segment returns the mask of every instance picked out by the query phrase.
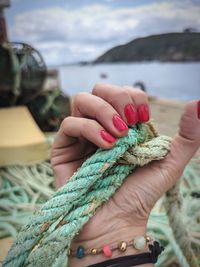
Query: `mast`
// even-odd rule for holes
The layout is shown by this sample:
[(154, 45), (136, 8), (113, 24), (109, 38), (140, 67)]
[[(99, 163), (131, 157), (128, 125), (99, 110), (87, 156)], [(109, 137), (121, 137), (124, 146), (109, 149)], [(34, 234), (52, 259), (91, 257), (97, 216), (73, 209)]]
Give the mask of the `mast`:
[(8, 40), (8, 38), (6, 26), (6, 21), (4, 16), (4, 12), (3, 9), (10, 6), (10, 0), (0, 0), (0, 44), (4, 43), (2, 42), (7, 42)]

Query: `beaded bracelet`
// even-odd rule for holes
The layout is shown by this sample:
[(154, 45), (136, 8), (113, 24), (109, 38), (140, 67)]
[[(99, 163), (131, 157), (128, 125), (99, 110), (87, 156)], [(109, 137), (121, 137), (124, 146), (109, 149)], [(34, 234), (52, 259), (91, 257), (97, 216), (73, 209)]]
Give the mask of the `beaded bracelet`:
[(137, 266), (142, 264), (153, 263), (153, 264), (157, 262), (159, 255), (163, 252), (164, 248), (158, 241), (153, 241), (153, 243), (148, 245), (149, 249), (149, 252), (142, 253), (140, 254), (125, 256), (120, 257), (112, 259), (98, 263), (87, 266), (88, 267), (128, 267)]
[(146, 236), (147, 237), (141, 236), (137, 236), (132, 239), (133, 240), (127, 241), (122, 241), (120, 242), (116, 245), (107, 245), (107, 244), (100, 248), (92, 248), (88, 250), (84, 250), (86, 249), (82, 246), (79, 246), (75, 251), (71, 249), (70, 250), (68, 254), (68, 255), (72, 257), (83, 258), (84, 256), (91, 255), (96, 255), (102, 253), (103, 253), (105, 257), (112, 257), (112, 252), (116, 250), (118, 250), (122, 252), (125, 252), (127, 248), (128, 247), (132, 246), (134, 248), (138, 250), (144, 250), (148, 243), (149, 243), (153, 241), (152, 237)]

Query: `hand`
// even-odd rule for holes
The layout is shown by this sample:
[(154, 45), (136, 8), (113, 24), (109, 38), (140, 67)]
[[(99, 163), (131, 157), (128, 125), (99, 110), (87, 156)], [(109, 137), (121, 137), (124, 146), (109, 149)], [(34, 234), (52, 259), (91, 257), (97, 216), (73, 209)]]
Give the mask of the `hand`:
[[(179, 131), (172, 141), (170, 152), (164, 160), (157, 162), (153, 162), (142, 168), (138, 169), (126, 179), (124, 183), (121, 187), (106, 204), (99, 208), (98, 212), (85, 226), (78, 237), (74, 241), (73, 247), (81, 245), (87, 248), (100, 247), (107, 243), (112, 244), (118, 243), (121, 240), (128, 240), (136, 235), (145, 235), (147, 221), (152, 208), (161, 195), (167, 191), (180, 177), (185, 166), (200, 146), (200, 102), (194, 101), (187, 105), (180, 121), (180, 127)], [(119, 88), (115, 86), (107, 85), (97, 85), (93, 90), (92, 94), (81, 93), (74, 97), (72, 105), (72, 116), (65, 119), (61, 125), (56, 137), (52, 150), (52, 157), (51, 161), (56, 177), (57, 186), (63, 185), (81, 165), (84, 160), (93, 153), (99, 147), (106, 149), (110, 148), (114, 145), (116, 138), (120, 138), (128, 133), (128, 126), (137, 122), (145, 122), (149, 120), (149, 113), (148, 100), (146, 94), (140, 90), (127, 87)], [(92, 258), (88, 256), (77, 263), (74, 257), (70, 262), (70, 266), (83, 266), (104, 260), (101, 254)], [(133, 254), (133, 249), (126, 254)]]

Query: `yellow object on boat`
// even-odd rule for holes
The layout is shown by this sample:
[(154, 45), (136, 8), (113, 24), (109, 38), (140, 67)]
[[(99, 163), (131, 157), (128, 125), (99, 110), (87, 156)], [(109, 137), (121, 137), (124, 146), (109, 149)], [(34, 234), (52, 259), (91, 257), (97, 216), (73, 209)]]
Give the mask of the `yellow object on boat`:
[(2, 108), (0, 110), (0, 166), (6, 166), (16, 164), (28, 164), (43, 161), (49, 158), (48, 153), (48, 145), (45, 136), (39, 128), (35, 122), (32, 116), (27, 107), (23, 106), (18, 106), (20, 107)]

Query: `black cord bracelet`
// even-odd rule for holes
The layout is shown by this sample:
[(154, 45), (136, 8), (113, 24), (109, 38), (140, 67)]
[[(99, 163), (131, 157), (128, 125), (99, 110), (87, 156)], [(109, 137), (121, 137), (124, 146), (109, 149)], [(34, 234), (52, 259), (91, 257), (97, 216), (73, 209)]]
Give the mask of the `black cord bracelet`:
[(154, 241), (154, 243), (149, 245), (149, 248), (150, 252), (143, 253), (135, 255), (119, 257), (117, 258), (95, 264), (87, 266), (88, 267), (128, 267), (135, 266), (148, 263), (156, 263), (159, 255), (161, 254), (164, 249), (157, 241)]

